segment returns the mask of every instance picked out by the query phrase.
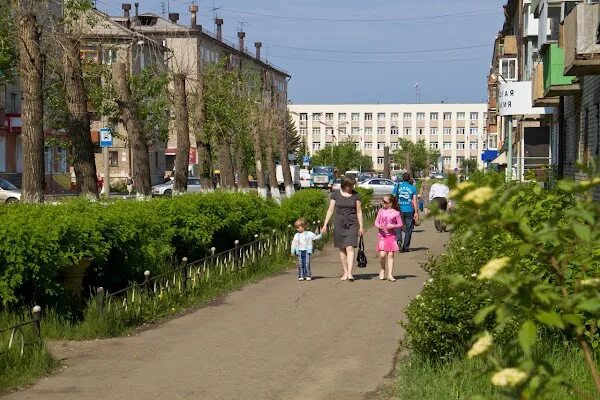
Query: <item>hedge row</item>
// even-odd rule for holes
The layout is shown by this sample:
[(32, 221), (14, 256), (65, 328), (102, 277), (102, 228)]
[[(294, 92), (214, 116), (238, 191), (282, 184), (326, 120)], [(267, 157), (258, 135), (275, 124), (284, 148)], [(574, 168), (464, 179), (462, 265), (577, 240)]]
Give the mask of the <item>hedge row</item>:
[(119, 201), (108, 203), (91, 203), (84, 200), (78, 200), (57, 205), (20, 205), (0, 207), (0, 218), (3, 222), (0, 232), (0, 301), (3, 306), (33, 301), (49, 304), (57, 301), (64, 292), (61, 275), (84, 259), (93, 260), (83, 284), (91, 286), (102, 286), (110, 290), (120, 289), (141, 276), (145, 269), (159, 271), (171, 268), (174, 262), (184, 256), (193, 261), (207, 255), (213, 246), (220, 250), (231, 248), (236, 239), (242, 243), (251, 241), (255, 234), (265, 234), (275, 229), (286, 229), (299, 215), (311, 220), (323, 220), (327, 206), (327, 197), (322, 191), (306, 190), (298, 193), (279, 206), (254, 194), (219, 192), (140, 202), (132, 201)]

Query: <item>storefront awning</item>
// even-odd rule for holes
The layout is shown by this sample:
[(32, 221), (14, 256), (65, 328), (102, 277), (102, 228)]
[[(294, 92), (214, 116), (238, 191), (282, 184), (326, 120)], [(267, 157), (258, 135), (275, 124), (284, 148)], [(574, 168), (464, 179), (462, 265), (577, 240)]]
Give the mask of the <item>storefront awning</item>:
[(507, 161), (506, 152), (505, 152), (501, 154), (495, 159), (490, 163), (494, 164), (501, 165), (507, 164)]
[(493, 161), (494, 160), (498, 157), (499, 153), (499, 151), (497, 150), (485, 150), (484, 152), (483, 150), (481, 157), (482, 161), (487, 162)]

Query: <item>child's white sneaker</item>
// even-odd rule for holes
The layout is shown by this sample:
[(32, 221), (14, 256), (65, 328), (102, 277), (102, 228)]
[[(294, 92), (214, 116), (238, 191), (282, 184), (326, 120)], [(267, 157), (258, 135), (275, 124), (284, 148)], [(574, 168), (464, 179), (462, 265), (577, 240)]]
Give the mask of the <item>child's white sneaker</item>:
[(307, 282), (308, 281), (311, 281), (313, 279), (310, 277), (306, 277)]
[(304, 279), (306, 278), (301, 277), (297, 280), (302, 281), (306, 280)]

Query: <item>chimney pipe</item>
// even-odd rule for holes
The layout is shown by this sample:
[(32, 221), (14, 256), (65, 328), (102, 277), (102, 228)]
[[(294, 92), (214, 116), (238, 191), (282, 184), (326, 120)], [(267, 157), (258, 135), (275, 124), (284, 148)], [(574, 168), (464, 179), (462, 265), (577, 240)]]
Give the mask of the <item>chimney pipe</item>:
[(123, 3), (122, 6), (123, 11), (123, 15), (125, 18), (129, 18), (130, 16), (131, 4), (127, 3)]
[(245, 36), (245, 32), (241, 31), (242, 32), (238, 32), (239, 44), (239, 49), (241, 52), (245, 52), (244, 40)]
[(262, 42), (255, 42), (256, 54), (256, 59), (260, 61), (261, 59), (261, 52)]
[(191, 14), (191, 28), (194, 29), (198, 29), (197, 20), (198, 5), (193, 4), (189, 6), (189, 10)]
[(179, 19), (179, 13), (169, 13), (168, 17), (171, 22), (173, 23), (177, 23)]
[(217, 35), (217, 40), (222, 41), (222, 26), (224, 21), (220, 18), (216, 18), (215, 21), (216, 26), (217, 24), (217, 30), (216, 37)]
[(138, 17), (139, 13), (139, 4), (137, 1), (135, 4), (134, 2), (135, 10), (135, 16)]

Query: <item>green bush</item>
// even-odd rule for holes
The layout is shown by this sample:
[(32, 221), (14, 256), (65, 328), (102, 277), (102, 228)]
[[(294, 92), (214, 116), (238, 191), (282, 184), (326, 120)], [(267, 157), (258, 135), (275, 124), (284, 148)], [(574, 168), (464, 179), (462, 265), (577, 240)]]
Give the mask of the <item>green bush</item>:
[(239, 240), (241, 244), (253, 240), (255, 234), (262, 234), (285, 227), (300, 215), (310, 219), (323, 219), (327, 205), (326, 195), (313, 191), (303, 191), (286, 200), (281, 207), (252, 193), (231, 193), (218, 191), (214, 193), (157, 199), (142, 202), (121, 200), (107, 203), (93, 203), (80, 199), (56, 205), (20, 205), (0, 208), (0, 218), (4, 222), (0, 234), (0, 302), (3, 306), (31, 301), (46, 305), (64, 300), (61, 275), (85, 258), (91, 259), (92, 263), (84, 282), (84, 287), (104, 286), (109, 292), (121, 289), (133, 281), (139, 281), (145, 269), (151, 269), (153, 274), (165, 271), (184, 255), (191, 261), (207, 255), (213, 245), (219, 251), (233, 247), (234, 241)]
[(356, 190), (355, 191), (360, 194), (361, 198), (361, 202), (364, 209), (364, 206), (370, 206), (372, 203), (374, 195), (373, 189), (369, 189), (358, 187), (354, 189)]

